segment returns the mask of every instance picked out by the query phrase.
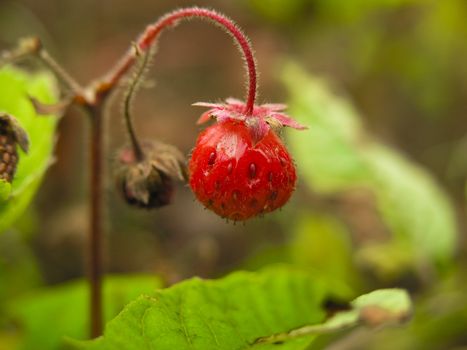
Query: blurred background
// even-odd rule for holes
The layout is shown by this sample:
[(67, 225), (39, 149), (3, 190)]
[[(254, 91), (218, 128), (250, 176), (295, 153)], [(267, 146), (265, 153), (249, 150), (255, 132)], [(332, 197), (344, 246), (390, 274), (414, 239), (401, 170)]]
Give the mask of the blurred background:
[[(236, 20), (250, 38), (256, 53), (260, 74), (259, 102), (287, 102), (290, 114), (310, 128), (306, 132), (288, 131), (283, 135), (296, 162), (300, 176), (295, 195), (282, 211), (243, 223), (230, 224), (202, 208), (186, 185), (178, 186), (173, 205), (153, 212), (128, 208), (115, 192), (110, 174), (107, 183), (108, 271), (114, 273), (148, 273), (160, 276), (168, 285), (195, 275), (213, 279), (239, 269), (255, 270), (271, 264), (285, 263), (306, 269), (335, 286), (336, 294), (346, 298), (380, 287), (405, 287), (411, 292), (417, 305), (413, 322), (406, 328), (377, 332), (363, 331), (320, 338), (312, 349), (467, 349), (467, 292), (465, 250), (467, 175), (467, 20), (467, 3), (463, 0), (227, 0), (196, 1), (196, 5), (212, 7)], [(0, 237), (0, 302), (40, 286), (50, 286), (84, 276), (83, 266), (87, 211), (86, 117), (81, 111), (73, 107), (60, 122), (55, 164), (49, 170), (36, 199), (18, 223)], [(201, 21), (191, 21), (163, 34), (148, 77), (151, 87), (141, 89), (135, 102), (134, 117), (140, 137), (172, 143), (188, 155), (201, 128), (194, 123), (202, 111), (190, 104), (199, 101), (219, 101), (229, 96), (243, 98), (245, 79), (241, 57), (227, 34)], [(178, 7), (195, 5), (191, 1), (57, 0), (0, 0), (0, 49), (11, 48), (19, 37), (32, 34), (40, 36), (50, 53), (83, 84), (106, 72), (142, 30), (162, 14)], [(117, 94), (109, 108), (108, 127), (109, 169), (116, 150), (126, 142)]]

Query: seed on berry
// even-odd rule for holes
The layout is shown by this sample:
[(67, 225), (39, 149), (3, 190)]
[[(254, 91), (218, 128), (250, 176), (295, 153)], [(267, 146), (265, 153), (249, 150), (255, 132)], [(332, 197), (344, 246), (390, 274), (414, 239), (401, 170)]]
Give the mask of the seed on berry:
[(250, 205), (252, 208), (256, 208), (258, 205), (258, 200), (254, 199), (250, 200)]
[(216, 153), (215, 152), (211, 152), (209, 156), (208, 163), (208, 165), (213, 165), (215, 161), (216, 157)]
[(268, 181), (271, 182), (272, 182), (273, 178), (273, 174), (271, 170), (268, 174)]
[(272, 202), (273, 201), (276, 199), (277, 199), (278, 195), (278, 192), (276, 191), (272, 191), (269, 196), (269, 198)]
[(249, 167), (249, 174), (250, 178), (254, 178), (256, 175), (256, 165), (253, 163), (251, 163)]

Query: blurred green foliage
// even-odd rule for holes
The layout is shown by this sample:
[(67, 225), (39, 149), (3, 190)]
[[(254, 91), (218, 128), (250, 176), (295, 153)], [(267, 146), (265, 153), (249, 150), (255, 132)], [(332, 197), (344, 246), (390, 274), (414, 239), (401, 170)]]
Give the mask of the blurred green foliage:
[[(88, 292), (86, 282), (82, 280), (54, 287), (39, 289), (16, 298), (11, 298), (6, 312), (8, 318), (15, 326), (8, 332), (0, 333), (0, 343), (4, 337), (9, 337), (16, 333), (21, 340), (17, 340), (19, 349), (58, 349), (62, 347), (64, 335), (78, 339), (85, 339), (87, 335), (88, 323)], [(161, 280), (153, 276), (132, 275), (132, 276), (108, 276), (104, 283), (103, 297), (104, 303), (104, 314), (105, 320), (109, 321), (119, 313), (125, 305), (143, 293), (150, 293), (162, 286)]]
[(280, 23), (296, 20), (299, 16), (306, 16), (307, 14), (316, 12), (318, 17), (331, 18), (335, 21), (344, 22), (358, 20), (376, 10), (386, 10), (399, 7), (402, 5), (414, 4), (423, 2), (423, 0), (355, 0), (351, 1), (341, 0), (250, 0), (249, 3), (253, 8), (267, 18)]
[(268, 244), (267, 242), (244, 262), (242, 268), (253, 271), (279, 263), (290, 265), (308, 272), (328, 285), (332, 291), (333, 296), (342, 300), (348, 300), (357, 295), (358, 291), (361, 291), (362, 282), (352, 256), (353, 248), (349, 231), (337, 218), (327, 215), (302, 211), (297, 214), (291, 214), (294, 218), (294, 224), (290, 225), (288, 220), (283, 224), (288, 226), (289, 238), (287, 242), (279, 245)]
[(40, 286), (43, 282), (37, 261), (30, 247), (23, 243), (24, 239), (18, 235), (18, 232), (7, 232), (2, 237), (0, 241), (0, 319), (7, 306), (9, 301), (16, 296), (32, 288)]
[(395, 151), (379, 143), (364, 131), (357, 113), (348, 102), (333, 96), (321, 81), (306, 76), (305, 72), (294, 65), (290, 64), (283, 70), (283, 79), (291, 94), (290, 111), (299, 121), (306, 125), (310, 125), (310, 131), (301, 133), (291, 132), (288, 138), (299, 166), (303, 173), (303, 178), (313, 190), (324, 195), (358, 189), (368, 190), (375, 198), (378, 210), (384, 223), (401, 249), (410, 250), (413, 257), (412, 261), (423, 266), (435, 262), (445, 266), (453, 257), (457, 232), (453, 209), (446, 195), (436, 184), (426, 171), (411, 163)]
[(335, 295), (347, 299), (360, 289), (361, 283), (359, 275), (353, 262), (352, 253), (353, 248), (349, 233), (345, 226), (335, 218), (328, 215), (307, 213), (303, 213), (299, 216), (293, 231), (294, 236), (291, 241), (289, 253), (291, 257), (291, 263), (304, 269), (310, 270), (313, 275), (318, 275), (332, 285)]

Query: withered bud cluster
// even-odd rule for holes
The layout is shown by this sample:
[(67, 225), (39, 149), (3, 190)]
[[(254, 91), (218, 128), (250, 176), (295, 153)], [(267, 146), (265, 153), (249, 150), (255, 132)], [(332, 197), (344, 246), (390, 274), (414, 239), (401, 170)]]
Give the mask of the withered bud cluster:
[(141, 146), (143, 155), (142, 159), (138, 159), (133, 148), (129, 145), (124, 147), (118, 152), (116, 168), (116, 180), (117, 188), (128, 204), (147, 209), (162, 207), (170, 203), (173, 195), (174, 187), (173, 180), (187, 181), (187, 175), (186, 162), (182, 153), (174, 146), (157, 141), (142, 141)]
[(17, 120), (11, 115), (6, 113), (0, 112), (0, 179), (11, 183), (15, 175), (19, 157), (17, 149), (17, 144), (21, 147), (23, 151), (27, 153), (29, 145), (27, 133), (19, 125)]

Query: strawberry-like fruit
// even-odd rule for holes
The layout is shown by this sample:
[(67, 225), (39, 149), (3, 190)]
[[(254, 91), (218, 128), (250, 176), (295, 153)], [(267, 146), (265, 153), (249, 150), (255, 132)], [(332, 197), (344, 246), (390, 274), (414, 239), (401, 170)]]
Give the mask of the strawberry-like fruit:
[(236, 221), (241, 221), (282, 207), (289, 199), (294, 189), (297, 177), (292, 159), (276, 132), (284, 125), (299, 129), (305, 128), (280, 111), (286, 107), (282, 105), (269, 105), (255, 106), (252, 115), (244, 115), (245, 105), (239, 101), (229, 98), (226, 104), (213, 104), (201, 103), (195, 104), (212, 108), (202, 115), (199, 122), (205, 122), (211, 118), (216, 118), (217, 122), (203, 131), (198, 138), (189, 163), (190, 185), (198, 200), (206, 207), (221, 216)]

